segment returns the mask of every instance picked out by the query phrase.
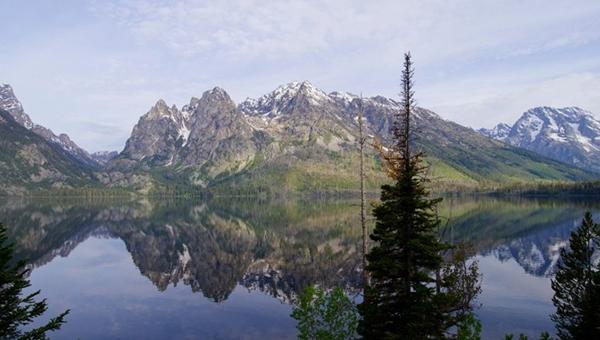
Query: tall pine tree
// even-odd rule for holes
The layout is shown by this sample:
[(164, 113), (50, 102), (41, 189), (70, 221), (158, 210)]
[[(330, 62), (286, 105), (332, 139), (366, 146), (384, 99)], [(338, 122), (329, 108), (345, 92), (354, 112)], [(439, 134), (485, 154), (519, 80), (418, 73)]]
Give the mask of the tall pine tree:
[(553, 302), (557, 312), (550, 317), (556, 324), (558, 335), (561, 339), (600, 339), (600, 269), (594, 261), (594, 255), (600, 248), (600, 226), (593, 221), (591, 214), (587, 211), (580, 227), (571, 233), (569, 247), (562, 249), (555, 278), (551, 281), (554, 292)]
[(410, 54), (406, 53), (402, 77), (402, 109), (395, 115), (393, 130), (394, 143), (390, 152), (381, 152), (387, 163), (388, 173), (395, 183), (382, 186), (381, 203), (373, 211), (376, 223), (371, 239), (376, 243), (367, 256), (370, 276), (370, 285), (365, 288), (364, 302), (359, 306), (362, 318), (359, 328), (360, 334), (367, 339), (401, 338), (405, 339), (442, 338), (445, 330), (439, 328), (445, 318), (436, 303), (435, 272), (442, 268), (443, 260), (441, 252), (449, 247), (438, 240), (437, 234), (439, 222), (434, 209), (441, 199), (431, 199), (426, 186), (425, 166), (422, 161), (423, 155), (412, 151), (414, 98), (413, 83), (413, 67)]

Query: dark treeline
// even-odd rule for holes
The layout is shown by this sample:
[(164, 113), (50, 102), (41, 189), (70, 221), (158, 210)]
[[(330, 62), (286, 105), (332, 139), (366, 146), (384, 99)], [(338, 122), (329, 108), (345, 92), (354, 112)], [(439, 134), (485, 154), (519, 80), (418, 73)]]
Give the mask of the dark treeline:
[[(176, 197), (247, 196), (272, 197), (305, 197), (356, 198), (360, 197), (361, 192), (354, 184), (329, 186), (309, 185), (300, 191), (295, 188), (275, 187), (271, 184), (259, 183), (246, 183), (239, 185), (235, 183), (217, 183), (208, 187), (179, 183), (160, 183), (145, 190), (125, 187), (79, 187), (44, 189), (31, 190), (26, 195), (30, 197), (119, 197), (134, 196), (165, 197), (169, 196)], [(462, 195), (521, 196), (526, 197), (571, 197), (586, 196), (591, 197), (600, 196), (600, 181), (586, 182), (532, 182), (502, 185), (480, 184), (479, 186), (465, 185), (459, 181), (445, 181), (438, 178), (433, 178), (426, 185), (432, 194), (443, 195), (453, 194)], [(379, 192), (371, 189), (367, 186), (364, 193), (370, 197), (376, 197)]]
[(524, 183), (517, 185), (512, 185), (503, 187), (499, 187), (489, 191), (489, 194), (496, 195), (545, 196), (552, 196), (556, 197), (565, 196), (600, 196), (600, 181), (594, 181), (592, 182), (551, 182), (529, 183)]

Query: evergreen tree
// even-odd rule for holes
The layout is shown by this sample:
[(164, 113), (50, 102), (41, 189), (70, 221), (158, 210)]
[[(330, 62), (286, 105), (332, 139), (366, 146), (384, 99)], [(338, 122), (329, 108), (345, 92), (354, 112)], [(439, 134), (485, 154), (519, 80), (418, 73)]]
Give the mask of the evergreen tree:
[(381, 203), (372, 211), (377, 223), (371, 237), (376, 244), (367, 255), (370, 283), (365, 287), (363, 303), (358, 307), (362, 317), (358, 332), (365, 338), (373, 339), (390, 338), (413, 339), (438, 338), (478, 338), (481, 330), (480, 324), (473, 313), (473, 302), (480, 291), (477, 262), (467, 264), (468, 255), (465, 247), (454, 248), (440, 241), (438, 233), (440, 225), (436, 208), (441, 199), (432, 199), (426, 187), (428, 181), (422, 153), (412, 151), (414, 127), (412, 117), (415, 103), (412, 78), (414, 73), (410, 54), (406, 53), (402, 77), (401, 110), (394, 116), (393, 133), (394, 143), (390, 149), (380, 147), (380, 152), (387, 165), (388, 173), (394, 184), (382, 186)]
[(32, 329), (28, 331), (22, 331), (22, 327), (27, 325), (33, 322), (35, 318), (41, 316), (47, 309), (46, 299), (37, 302), (33, 299), (41, 292), (39, 290), (22, 297), (22, 291), (31, 285), (26, 277), (28, 271), (25, 267), (25, 261), (19, 261), (15, 266), (11, 265), (14, 250), (12, 244), (6, 244), (7, 240), (6, 230), (4, 226), (0, 223), (0, 339), (47, 339), (46, 332), (59, 329), (64, 322), (64, 318), (69, 312), (68, 310), (56, 317), (52, 319), (46, 324), (38, 328)]
[(371, 239), (376, 243), (367, 256), (370, 285), (365, 288), (364, 300), (359, 309), (362, 316), (359, 331), (364, 338), (375, 339), (391, 338), (418, 339), (434, 337), (442, 339), (445, 329), (439, 329), (445, 317), (436, 305), (435, 277), (431, 274), (441, 269), (443, 264), (441, 252), (449, 247), (438, 240), (437, 234), (439, 222), (434, 209), (441, 199), (431, 199), (425, 185), (427, 181), (421, 153), (413, 153), (411, 149), (412, 135), (412, 116), (414, 107), (413, 70), (411, 56), (406, 53), (402, 78), (402, 110), (395, 116), (393, 130), (394, 143), (391, 152), (381, 152), (386, 161), (390, 177), (394, 180), (394, 184), (382, 186), (381, 203), (373, 211), (376, 223)]
[(295, 305), (291, 316), (298, 321), (298, 339), (309, 340), (343, 340), (355, 338), (358, 319), (356, 307), (341, 288), (336, 288), (329, 292), (327, 292), (309, 285), (299, 297), (299, 301)]
[(552, 281), (552, 288), (554, 292), (553, 302), (556, 308), (556, 313), (551, 316), (556, 325), (559, 338), (564, 339), (600, 339), (600, 274), (598, 263), (594, 261), (594, 253), (600, 248), (600, 226), (593, 221), (591, 214), (587, 212), (584, 217), (581, 226), (571, 233), (569, 247), (561, 250), (560, 259), (555, 277)]

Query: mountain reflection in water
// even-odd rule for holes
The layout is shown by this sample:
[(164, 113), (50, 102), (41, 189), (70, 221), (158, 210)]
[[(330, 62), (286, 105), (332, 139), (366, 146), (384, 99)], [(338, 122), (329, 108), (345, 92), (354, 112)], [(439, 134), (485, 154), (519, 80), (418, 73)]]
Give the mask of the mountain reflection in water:
[[(360, 232), (357, 202), (336, 200), (315, 201), (293, 200), (269, 201), (254, 199), (213, 198), (209, 200), (159, 200), (120, 201), (32, 200), (5, 199), (0, 206), (0, 219), (9, 229), (9, 236), (17, 245), (17, 258), (26, 258), (34, 269), (31, 275), (33, 286), (49, 298), (51, 309), (73, 308), (69, 323), (57, 334), (57, 338), (208, 338), (295, 338), (295, 323), (289, 318), (290, 304), (302, 288), (312, 283), (325, 287), (341, 286), (352, 295), (360, 292)], [(568, 201), (447, 197), (439, 209), (445, 221), (444, 237), (451, 241), (467, 240), (477, 249), (483, 275), (482, 308), (478, 311), (484, 323), (484, 336), (498, 338), (505, 332), (522, 332), (537, 336), (540, 330), (553, 330), (547, 315), (552, 312), (549, 284), (561, 247), (565, 245), (571, 231), (579, 222), (585, 210), (596, 210), (596, 204), (588, 201)], [(533, 286), (540, 299), (531, 301), (532, 294), (522, 294)], [(158, 288), (148, 290), (147, 282)], [(498, 286), (503, 279), (507, 280), (506, 286)], [(515, 310), (529, 311), (520, 316)], [(198, 303), (186, 309), (181, 305)], [(507, 270), (498, 280), (496, 274)]]

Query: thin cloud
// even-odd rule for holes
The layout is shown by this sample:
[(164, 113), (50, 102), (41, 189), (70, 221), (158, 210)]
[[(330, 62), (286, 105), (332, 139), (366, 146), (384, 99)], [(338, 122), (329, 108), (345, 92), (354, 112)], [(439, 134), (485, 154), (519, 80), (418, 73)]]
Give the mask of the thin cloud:
[[(481, 127), (491, 127), (501, 122), (511, 124), (515, 122), (522, 113), (533, 107), (540, 106), (566, 107), (573, 106), (578, 106), (591, 111), (600, 120), (600, 102), (595, 95), (600, 87), (600, 74), (588, 73), (577, 73), (549, 79), (533, 85), (499, 89), (493, 94), (482, 94), (471, 101), (461, 101), (454, 103), (439, 104), (435, 109), (442, 112), (452, 112), (449, 118), (468, 126)], [(476, 125), (469, 123), (475, 121), (481, 123)]]
[(600, 2), (596, 1), (487, 1), (398, 1), (386, 0), (371, 2), (354, 0), (302, 1), (99, 0), (79, 1), (68, 4), (31, 0), (0, 4), (0, 24), (13, 34), (6, 35), (4, 53), (0, 54), (0, 82), (11, 83), (32, 119), (57, 131), (67, 131), (75, 141), (94, 151), (124, 142), (123, 137), (95, 130), (94, 135), (103, 136), (105, 140), (88, 138), (86, 128), (72, 123), (97, 120), (119, 126), (128, 133), (138, 119), (159, 97), (179, 106), (216, 85), (224, 87), (236, 101), (258, 96), (292, 80), (308, 80), (327, 91), (337, 90), (376, 95), (397, 96), (402, 53), (409, 50), (414, 54), (417, 70), (417, 94), (420, 105), (434, 109), (442, 116), (470, 126), (488, 126), (498, 121), (512, 121), (528, 106), (547, 105), (576, 105), (600, 113), (600, 97), (592, 93), (600, 70), (600, 20)]

